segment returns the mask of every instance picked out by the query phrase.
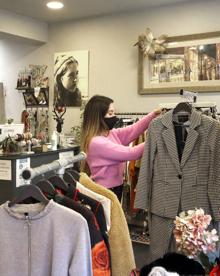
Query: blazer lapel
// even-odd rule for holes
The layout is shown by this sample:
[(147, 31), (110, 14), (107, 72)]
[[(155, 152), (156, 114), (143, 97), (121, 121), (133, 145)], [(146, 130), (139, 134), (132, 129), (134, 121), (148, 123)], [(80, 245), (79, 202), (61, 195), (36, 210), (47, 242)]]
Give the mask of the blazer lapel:
[(167, 148), (169, 154), (172, 160), (174, 165), (178, 171), (179, 172), (181, 171), (180, 166), (179, 157), (178, 157), (176, 141), (174, 129), (172, 119), (172, 111), (168, 111), (162, 118), (161, 121), (166, 128), (162, 133), (162, 136), (165, 144)]
[(181, 168), (184, 167), (184, 166), (190, 155), (194, 147), (199, 135), (195, 128), (201, 124), (201, 115), (200, 113), (195, 111), (196, 110), (192, 110), (192, 113), (190, 119), (190, 124), (189, 131), (187, 137), (186, 142), (183, 153), (181, 161)]

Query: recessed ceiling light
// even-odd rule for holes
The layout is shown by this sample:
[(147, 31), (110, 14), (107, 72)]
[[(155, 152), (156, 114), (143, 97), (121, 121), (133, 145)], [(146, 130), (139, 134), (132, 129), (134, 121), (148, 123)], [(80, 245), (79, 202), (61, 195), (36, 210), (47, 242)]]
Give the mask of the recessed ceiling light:
[(47, 7), (51, 9), (59, 9), (63, 8), (64, 4), (62, 2), (58, 1), (51, 1), (47, 3)]

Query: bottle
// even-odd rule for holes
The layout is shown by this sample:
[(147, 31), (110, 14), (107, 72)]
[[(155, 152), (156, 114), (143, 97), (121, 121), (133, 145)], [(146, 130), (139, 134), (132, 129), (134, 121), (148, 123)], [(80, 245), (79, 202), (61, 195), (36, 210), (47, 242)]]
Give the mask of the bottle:
[(57, 150), (57, 141), (58, 143), (57, 138), (57, 132), (55, 131), (53, 131), (53, 133), (51, 137), (51, 142), (52, 150)]

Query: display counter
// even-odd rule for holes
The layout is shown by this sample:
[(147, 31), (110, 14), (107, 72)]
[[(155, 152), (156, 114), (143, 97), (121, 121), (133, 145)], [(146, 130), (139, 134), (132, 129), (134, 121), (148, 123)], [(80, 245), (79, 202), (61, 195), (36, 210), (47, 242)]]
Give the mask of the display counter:
[[(4, 154), (0, 154), (0, 205), (4, 202), (13, 198), (15, 192), (15, 188), (26, 183), (21, 177), (21, 172), (26, 168), (34, 168), (44, 164), (52, 163), (51, 162), (60, 158), (66, 158), (78, 154), (80, 149), (78, 145), (68, 147), (62, 147), (56, 150), (49, 150), (45, 152), (35, 153), (27, 153), (27, 152), (20, 154), (10, 154), (8, 155)], [(56, 172), (49, 172), (44, 175), (36, 177), (32, 181), (33, 184), (43, 178), (46, 178), (55, 173)], [(73, 164), (76, 166), (78, 164)]]

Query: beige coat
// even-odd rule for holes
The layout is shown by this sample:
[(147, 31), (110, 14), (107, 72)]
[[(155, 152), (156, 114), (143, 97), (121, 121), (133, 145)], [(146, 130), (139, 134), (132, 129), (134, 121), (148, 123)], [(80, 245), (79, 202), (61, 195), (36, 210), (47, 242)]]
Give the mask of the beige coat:
[(128, 227), (122, 207), (115, 194), (102, 186), (97, 184), (90, 179), (85, 173), (81, 173), (79, 182), (83, 185), (91, 190), (104, 196), (111, 200), (111, 225), (109, 233), (109, 241), (111, 254), (112, 270), (112, 276), (129, 276), (131, 271), (131, 270), (135, 268), (135, 263), (132, 245), (129, 233)]

